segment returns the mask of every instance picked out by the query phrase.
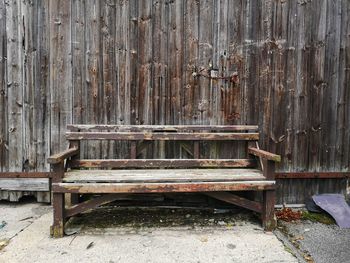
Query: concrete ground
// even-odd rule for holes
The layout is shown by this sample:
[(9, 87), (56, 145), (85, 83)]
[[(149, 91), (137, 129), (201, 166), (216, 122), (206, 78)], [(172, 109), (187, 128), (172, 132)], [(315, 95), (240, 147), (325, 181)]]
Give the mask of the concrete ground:
[[(290, 254), (281, 242), (271, 233), (265, 233), (256, 222), (237, 219), (233, 225), (220, 221), (216, 224), (193, 226), (140, 227), (136, 228), (129, 225), (98, 228), (91, 226), (85, 229), (81, 229), (79, 233), (59, 239), (49, 238), (49, 229), (52, 219), (52, 211), (50, 206), (33, 203), (21, 203), (17, 204), (0, 202), (0, 262), (66, 262), (160, 262), (164, 263), (169, 262), (297, 262), (296, 258)], [(74, 226), (71, 230), (80, 227)], [(186, 214), (186, 218), (192, 216)], [(212, 222), (212, 218), (207, 221)]]

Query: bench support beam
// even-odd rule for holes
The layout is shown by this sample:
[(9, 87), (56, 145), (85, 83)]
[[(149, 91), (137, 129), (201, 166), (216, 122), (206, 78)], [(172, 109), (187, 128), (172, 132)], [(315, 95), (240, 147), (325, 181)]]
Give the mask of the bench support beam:
[(114, 194), (106, 194), (84, 202), (76, 205), (66, 210), (66, 218), (71, 217), (80, 213), (96, 208), (105, 204), (107, 204), (125, 196), (126, 195)]
[(209, 192), (203, 194), (207, 194), (206, 195), (219, 200), (232, 204), (260, 213), (262, 212), (262, 208), (261, 204), (255, 201), (252, 201), (242, 197), (226, 192)]

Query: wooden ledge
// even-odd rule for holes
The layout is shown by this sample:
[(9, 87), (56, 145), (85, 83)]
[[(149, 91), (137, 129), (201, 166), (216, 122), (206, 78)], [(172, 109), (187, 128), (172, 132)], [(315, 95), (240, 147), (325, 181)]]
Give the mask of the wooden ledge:
[(276, 154), (271, 153), (257, 148), (251, 147), (248, 148), (248, 153), (262, 158), (268, 160), (274, 161), (276, 162), (280, 162), (281, 160), (281, 156)]
[(51, 156), (47, 159), (49, 164), (56, 164), (62, 162), (66, 159), (70, 157), (78, 154), (79, 153), (79, 149), (74, 147), (75, 148), (70, 148), (64, 151), (57, 154), (55, 154)]

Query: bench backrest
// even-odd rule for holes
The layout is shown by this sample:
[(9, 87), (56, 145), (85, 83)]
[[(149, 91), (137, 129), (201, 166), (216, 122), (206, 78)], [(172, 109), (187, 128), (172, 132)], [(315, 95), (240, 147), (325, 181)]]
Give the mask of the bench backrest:
[[(76, 167), (99, 168), (153, 168), (215, 168), (252, 167), (256, 167), (256, 161), (251, 159), (201, 159), (199, 151), (199, 141), (242, 141), (246, 142), (259, 140), (258, 126), (250, 125), (68, 125), (67, 128), (66, 138), (70, 141), (72, 145), (79, 147), (80, 141), (85, 140), (107, 140), (130, 141), (130, 156), (126, 159), (108, 159), (104, 160), (98, 159), (83, 159), (85, 160), (74, 159), (70, 161), (70, 166), (74, 168)], [(193, 141), (193, 159), (137, 159), (137, 141)]]

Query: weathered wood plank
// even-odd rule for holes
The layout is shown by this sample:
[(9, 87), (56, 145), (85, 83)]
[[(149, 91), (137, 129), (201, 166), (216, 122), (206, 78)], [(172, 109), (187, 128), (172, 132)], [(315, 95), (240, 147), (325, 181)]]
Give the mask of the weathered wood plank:
[(20, 178), (16, 179), (12, 178), (8, 179), (9, 178), (0, 178), (0, 190), (17, 191), (48, 191), (50, 190), (49, 183), (49, 179), (41, 178)]
[(284, 172), (286, 173), (281, 172), (277, 172), (275, 175), (276, 179), (331, 179), (344, 178), (348, 178), (350, 177), (350, 173), (348, 172)]
[(81, 167), (94, 168), (158, 168), (176, 168), (207, 167), (218, 168), (251, 167), (256, 167), (256, 161), (252, 159), (107, 159), (103, 160), (95, 159), (93, 160), (85, 159), (82, 160), (75, 160), (70, 162), (70, 166), (73, 168)]
[(106, 195), (103, 195), (95, 198), (76, 205), (68, 209), (66, 209), (65, 214), (66, 217), (71, 217), (80, 213), (89, 211), (90, 210), (103, 205), (114, 201), (122, 197), (120, 194), (110, 194)]
[[(32, 64), (32, 67), (34, 71), (34, 85), (32, 85), (34, 105), (34, 119), (32, 125), (34, 130), (32, 139), (31, 137), (32, 151), (31, 156), (33, 160), (31, 169), (38, 171), (49, 171), (49, 165), (46, 161), (50, 151), (50, 143), (51, 139), (49, 129), (50, 131), (50, 118), (49, 114), (51, 106), (50, 103), (49, 68), (50, 39), (49, 34), (50, 28), (49, 5), (49, 1), (35, 1), (34, 3), (33, 10), (35, 22), (29, 26), (33, 27), (32, 32), (33, 41), (35, 42), (31, 51), (35, 55), (35, 59)], [(50, 199), (50, 196), (41, 195), (43, 196), (37, 196), (38, 199)]]
[(247, 199), (230, 193), (224, 192), (210, 192), (208, 193), (204, 193), (207, 195), (214, 198), (225, 202), (234, 204), (256, 212), (259, 213), (263, 212), (262, 211), (262, 207), (261, 204), (255, 201), (252, 201)]
[(0, 172), (0, 178), (48, 178), (52, 177), (52, 173), (50, 172)]
[(169, 25), (167, 30), (168, 44), (167, 48), (168, 50), (168, 66), (169, 64), (168, 73), (168, 90), (169, 88), (168, 98), (167, 98), (169, 102), (170, 114), (167, 118), (167, 123), (174, 124), (183, 123), (182, 114), (183, 111), (181, 103), (182, 95), (183, 92), (182, 87), (183, 86), (182, 81), (183, 51), (184, 40), (183, 37), (183, 9), (184, 1), (171, 1), (168, 5), (169, 10), (168, 13), (169, 14), (168, 21)]
[(50, 70), (50, 90), (51, 96), (50, 100), (51, 106), (50, 118), (51, 122), (50, 130), (51, 134), (51, 143), (50, 150), (53, 152), (57, 152), (67, 147), (67, 142), (64, 137), (64, 133), (66, 124), (71, 123), (72, 95), (72, 85), (71, 81), (72, 77), (71, 60), (71, 35), (70, 31), (71, 23), (71, 4), (67, 1), (56, 1), (50, 0), (49, 6), (50, 18)]
[(7, 78), (8, 114), (8, 142), (7, 149), (8, 147), (9, 168), (8, 166), (9, 171), (22, 171), (23, 165), (23, 150), (24, 144), (22, 131), (23, 133), (23, 87), (24, 83), (22, 71), (23, 69), (23, 50), (22, 46), (23, 36), (22, 15), (21, 11), (22, 1), (18, 0), (11, 1), (6, 4), (6, 33), (8, 41), (7, 42)]
[(256, 125), (80, 125), (76, 125), (69, 124), (71, 125), (67, 125), (67, 130), (74, 131), (78, 130), (83, 132), (94, 131), (128, 131), (132, 132), (151, 131), (207, 131), (253, 131), (257, 132), (260, 128)]
[(170, 133), (166, 132), (158, 133), (127, 132), (67, 132), (65, 137), (69, 140), (229, 140), (259, 140), (259, 133)]
[[(89, 4), (85, 4), (85, 21), (86, 25), (84, 30), (85, 36), (85, 70), (86, 84), (84, 97), (85, 119), (85, 123), (90, 124), (97, 124), (102, 123), (103, 106), (101, 100), (103, 100), (103, 90), (102, 83), (103, 77), (101, 41), (100, 40), (102, 34), (101, 30), (101, 22), (100, 15), (102, 2), (98, 0), (89, 1)], [(94, 142), (86, 142), (86, 151), (84, 154), (89, 158), (101, 158), (101, 142)]]
[(282, 161), (281, 160), (281, 156), (279, 155), (274, 154), (263, 150), (251, 147), (249, 147), (248, 150), (249, 153), (256, 156), (260, 157), (264, 159), (273, 161), (278, 162)]
[(118, 183), (114, 184), (108, 183), (90, 183), (86, 184), (70, 183), (53, 183), (52, 189), (54, 193), (61, 193), (65, 192), (70, 193), (138, 193), (145, 193), (188, 192), (194, 192), (217, 191), (254, 191), (268, 189), (274, 189), (275, 185), (275, 181), (241, 181), (237, 182), (218, 182), (196, 183), (124, 183)]
[(199, 83), (198, 78), (192, 75), (198, 71), (199, 42), (199, 19), (200, 15), (199, 10), (199, 1), (191, 0), (186, 0), (184, 8), (184, 36), (185, 40), (184, 47), (184, 63), (183, 78), (185, 82), (184, 86), (185, 88), (183, 100), (183, 108), (184, 123), (189, 124), (198, 124), (199, 122), (197, 108), (196, 104), (198, 103), (199, 91)]
[(51, 164), (56, 164), (62, 162), (66, 159), (75, 155), (79, 154), (79, 149), (74, 147), (61, 152), (50, 156), (47, 161)]
[(138, 6), (139, 11), (138, 12), (139, 16), (138, 23), (138, 36), (137, 40), (138, 46), (138, 76), (139, 80), (138, 85), (138, 124), (152, 124), (152, 113), (153, 101), (151, 100), (153, 91), (152, 88), (152, 25), (151, 21), (152, 19), (152, 8), (153, 4), (152, 1), (139, 1)]
[(87, 183), (109, 183), (134, 183), (138, 182), (142, 183), (159, 182), (210, 182), (235, 181), (260, 181), (265, 179), (261, 171), (254, 169), (142, 169), (124, 170), (117, 169), (119, 170), (73, 170), (66, 172), (62, 182)]
[(7, 65), (7, 59), (5, 59), (7, 56), (7, 45), (6, 18), (7, 20), (6, 11), (5, 0), (1, 0), (0, 3), (0, 123), (1, 121), (0, 130), (0, 171), (8, 171), (8, 164), (9, 160), (8, 153), (8, 117), (7, 119), (8, 113), (8, 100), (7, 77), (6, 73)]

